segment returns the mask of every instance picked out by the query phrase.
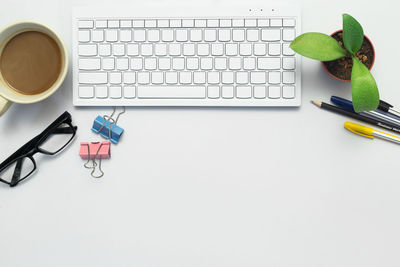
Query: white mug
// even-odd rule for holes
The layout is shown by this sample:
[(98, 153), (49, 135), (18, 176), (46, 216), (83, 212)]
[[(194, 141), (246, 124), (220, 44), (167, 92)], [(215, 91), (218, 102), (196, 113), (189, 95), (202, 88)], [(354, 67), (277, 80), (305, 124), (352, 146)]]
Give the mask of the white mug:
[(60, 37), (53, 30), (47, 26), (36, 22), (28, 21), (20, 21), (9, 25), (0, 30), (0, 57), (4, 48), (8, 41), (18, 34), (27, 31), (31, 31), (33, 30), (42, 32), (47, 34), (55, 40), (61, 50), (62, 64), (61, 71), (55, 83), (48, 89), (36, 95), (25, 95), (18, 92), (11, 88), (3, 78), (0, 71), (0, 116), (5, 113), (12, 103), (28, 104), (41, 101), (50, 96), (61, 86), (66, 76), (68, 69), (68, 54), (64, 43)]

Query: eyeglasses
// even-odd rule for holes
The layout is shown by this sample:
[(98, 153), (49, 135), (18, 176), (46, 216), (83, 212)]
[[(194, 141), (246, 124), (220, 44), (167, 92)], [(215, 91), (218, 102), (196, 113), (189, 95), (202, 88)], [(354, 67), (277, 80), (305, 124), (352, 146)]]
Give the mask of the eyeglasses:
[(70, 114), (66, 111), (60, 116), (41, 133), (32, 139), (0, 164), (0, 182), (7, 183), (11, 188), (27, 178), (37, 169), (37, 165), (33, 157), (36, 153), (41, 153), (47, 155), (55, 155), (61, 151), (72, 141), (76, 134), (77, 127), (72, 125), (72, 119)]

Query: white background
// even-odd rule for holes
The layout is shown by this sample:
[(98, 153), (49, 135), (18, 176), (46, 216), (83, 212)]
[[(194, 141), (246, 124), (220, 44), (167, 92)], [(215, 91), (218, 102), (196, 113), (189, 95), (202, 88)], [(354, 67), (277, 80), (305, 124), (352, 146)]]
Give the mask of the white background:
[[(319, 62), (303, 59), (303, 105), (299, 108), (275, 109), (225, 108), (131, 108), (120, 118), (120, 124), (126, 131), (117, 146), (112, 146), (112, 159), (103, 161), (105, 177), (97, 180), (90, 177), (78, 155), (79, 142), (102, 140), (89, 130), (94, 118), (99, 114), (110, 113), (108, 108), (76, 108), (72, 106), (71, 71), (62, 89), (46, 101), (31, 105), (14, 105), (0, 120), (0, 160), (4, 159), (44, 128), (65, 110), (69, 111), (79, 128), (77, 138), (70, 147), (56, 158), (36, 154), (39, 170), (30, 180), (14, 188), (0, 186), (0, 265), (5, 267), (24, 266), (219, 266), (302, 266), (307, 267), (318, 266), (400, 266), (400, 208), (399, 146), (380, 140), (371, 140), (354, 135), (342, 127), (347, 118), (318, 109), (309, 102), (314, 99), (328, 101), (331, 94), (350, 98), (350, 85), (333, 80), (322, 69)], [(346, 0), (324, 1), (280, 1), (302, 6), (303, 32), (314, 31), (329, 33), (341, 28), (341, 13), (348, 12), (360, 21), (376, 48), (376, 61), (372, 72), (378, 83), (382, 99), (400, 107), (398, 52), (399, 5), (394, 1), (350, 1)], [(71, 52), (71, 10), (73, 6), (111, 4), (133, 9), (145, 1), (55, 1), (49, 0), (31, 1), (1, 0), (0, 26), (22, 19), (33, 19), (50, 25), (62, 36)], [(176, 2), (158, 1), (161, 5), (180, 4)], [(202, 1), (213, 5), (221, 1)], [(268, 5), (268, 0), (257, 4)]]

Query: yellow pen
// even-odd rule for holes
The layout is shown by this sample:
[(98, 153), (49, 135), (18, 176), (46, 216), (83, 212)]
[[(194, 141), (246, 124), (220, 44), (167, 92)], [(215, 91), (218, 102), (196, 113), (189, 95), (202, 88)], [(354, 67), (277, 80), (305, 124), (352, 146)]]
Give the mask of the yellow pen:
[(344, 127), (350, 131), (359, 135), (370, 138), (374, 138), (375, 137), (387, 140), (395, 143), (400, 144), (400, 137), (383, 132), (374, 129), (369, 127), (354, 123), (350, 122), (344, 122)]

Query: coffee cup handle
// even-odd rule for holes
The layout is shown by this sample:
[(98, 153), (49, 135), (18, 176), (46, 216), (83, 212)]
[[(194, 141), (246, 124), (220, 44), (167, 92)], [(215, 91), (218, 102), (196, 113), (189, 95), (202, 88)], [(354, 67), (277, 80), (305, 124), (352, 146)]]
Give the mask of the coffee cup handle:
[(6, 99), (1, 96), (0, 97), (0, 116), (1, 116), (7, 111), (10, 106), (11, 106), (12, 102)]

